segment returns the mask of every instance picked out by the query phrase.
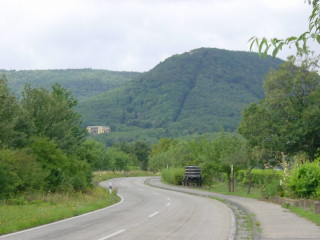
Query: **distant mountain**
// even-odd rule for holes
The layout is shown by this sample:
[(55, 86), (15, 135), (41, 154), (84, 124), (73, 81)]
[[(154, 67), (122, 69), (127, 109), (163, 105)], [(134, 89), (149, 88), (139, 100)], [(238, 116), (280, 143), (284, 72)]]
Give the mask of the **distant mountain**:
[(135, 138), (139, 138), (139, 133), (149, 133), (154, 136), (181, 136), (196, 133), (202, 133), (218, 131), (222, 128), (228, 131), (235, 130), (240, 120), (240, 114), (243, 107), (250, 102), (255, 102), (263, 97), (262, 83), (265, 75), (272, 68), (278, 68), (283, 61), (276, 58), (261, 58), (255, 53), (232, 51), (208, 48), (201, 48), (179, 55), (174, 55), (147, 72), (141, 74), (131, 81), (124, 84), (120, 87), (108, 91), (80, 102), (77, 110), (83, 115), (84, 125), (108, 125), (114, 130), (127, 136), (135, 131)]
[(10, 70), (12, 71), (0, 70), (0, 75), (5, 74), (8, 80), (8, 86), (15, 95), (19, 96), (21, 93), (26, 82), (27, 83), (34, 87), (43, 87), (49, 89), (53, 83), (57, 82), (67, 89), (72, 91), (73, 94), (77, 99), (82, 100), (119, 86), (131, 80), (141, 74), (136, 72), (120, 72), (104, 70), (82, 69), (69, 69), (65, 70), (26, 70), (18, 71)]

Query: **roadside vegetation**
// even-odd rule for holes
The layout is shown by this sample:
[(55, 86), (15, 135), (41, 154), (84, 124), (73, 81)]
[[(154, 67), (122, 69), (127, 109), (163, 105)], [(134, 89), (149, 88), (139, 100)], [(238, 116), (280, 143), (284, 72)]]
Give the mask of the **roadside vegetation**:
[(0, 234), (4, 234), (13, 232), (45, 224), (79, 215), (109, 206), (119, 201), (119, 197), (114, 194), (110, 194), (105, 189), (97, 187), (85, 193), (78, 192), (70, 193), (56, 193), (44, 195), (35, 195), (26, 197), (22, 197), (14, 199), (2, 200), (0, 206)]
[[(243, 109), (242, 118), (237, 132), (230, 133), (223, 130), (215, 135), (203, 135), (191, 140), (175, 139), (162, 139), (156, 144), (152, 146), (152, 150), (150, 154), (149, 165), (152, 169), (163, 169), (162, 176), (164, 181), (173, 184), (180, 184), (184, 167), (188, 165), (195, 165), (201, 167), (204, 178), (204, 188), (226, 194), (235, 194), (273, 201), (274, 197), (280, 197), (292, 199), (309, 199), (315, 201), (320, 198), (320, 159), (319, 155), (320, 143), (319, 130), (320, 122), (319, 118), (320, 112), (319, 108), (320, 94), (320, 77), (317, 71), (319, 64), (319, 58), (308, 55), (303, 57), (290, 57), (277, 71), (273, 70), (266, 76), (264, 83), (265, 97), (256, 103), (251, 103)], [(298, 210), (288, 205), (283, 205), (319, 224), (320, 215), (313, 213), (313, 209), (307, 210)]]

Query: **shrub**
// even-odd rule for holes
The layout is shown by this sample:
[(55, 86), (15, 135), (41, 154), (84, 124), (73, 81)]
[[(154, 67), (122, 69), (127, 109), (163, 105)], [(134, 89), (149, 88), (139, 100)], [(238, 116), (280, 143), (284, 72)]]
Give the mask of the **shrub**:
[(29, 193), (42, 190), (44, 186), (44, 180), (47, 175), (46, 171), (42, 169), (40, 164), (36, 160), (36, 159), (25, 150), (0, 149), (0, 199), (9, 197), (18, 194), (27, 192)]
[(318, 162), (315, 162), (311, 163), (306, 163), (293, 169), (290, 174), (288, 178), (288, 183), (287, 183), (289, 187), (292, 191), (293, 195), (299, 197), (304, 198), (317, 197), (317, 192), (319, 191), (320, 185), (320, 167)]
[(170, 168), (168, 169), (163, 169), (161, 172), (162, 180), (170, 184), (181, 185), (182, 183), (183, 174), (185, 173), (185, 169), (183, 168)]
[(276, 196), (283, 195), (283, 190), (278, 179), (274, 179), (269, 182), (264, 184), (264, 186), (262, 186), (261, 193), (261, 197), (264, 199), (268, 199), (272, 198)]

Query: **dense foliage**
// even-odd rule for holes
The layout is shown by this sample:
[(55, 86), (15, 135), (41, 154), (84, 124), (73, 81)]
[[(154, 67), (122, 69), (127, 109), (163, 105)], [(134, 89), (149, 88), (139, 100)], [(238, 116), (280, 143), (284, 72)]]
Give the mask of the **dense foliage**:
[(140, 75), (140, 73), (134, 72), (120, 72), (104, 70), (84, 69), (67, 69), (65, 70), (25, 70), (17, 71), (13, 70), (9, 71), (4, 70), (0, 70), (0, 75), (3, 74), (7, 76), (8, 81), (8, 85), (12, 91), (16, 96), (20, 96), (25, 84), (28, 84), (34, 88), (38, 88), (42, 87), (49, 90), (52, 84), (58, 83), (72, 92), (77, 99), (82, 100), (119, 86), (131, 80)]
[(269, 150), (273, 156), (277, 156), (280, 161), (283, 155), (293, 156), (301, 152), (307, 154), (311, 161), (315, 158), (320, 145), (319, 125), (320, 127), (319, 117), (320, 111), (319, 107), (320, 95), (320, 77), (316, 71), (310, 70), (311, 64), (309, 61), (303, 60), (301, 66), (296, 66), (296, 59), (292, 57), (276, 71), (271, 71), (266, 78), (264, 83), (265, 93), (265, 98), (258, 103), (253, 103), (247, 106), (243, 112), (243, 117), (238, 130), (240, 134), (247, 138), (252, 146), (258, 146)]
[(282, 61), (278, 59), (268, 58), (264, 60), (259, 58), (258, 54), (214, 49), (203, 48), (194, 50), (180, 55), (174, 55), (158, 65), (148, 72), (144, 73), (134, 80), (120, 87), (80, 102), (77, 109), (83, 116), (85, 125), (110, 125), (113, 133), (105, 138), (105, 142), (109, 142), (116, 138), (125, 141), (129, 139), (141, 139), (138, 133), (142, 134), (141, 138), (154, 140), (160, 137), (172, 137), (183, 136), (196, 133), (201, 134), (208, 132), (218, 131), (223, 127), (229, 131), (235, 130), (240, 119), (240, 111), (246, 104), (257, 101), (263, 97), (262, 82), (264, 75), (272, 68), (277, 68)]
[(83, 190), (87, 189), (91, 184), (91, 167), (86, 158), (80, 158), (79, 153), (87, 134), (85, 129), (81, 127), (80, 115), (72, 110), (77, 102), (66, 89), (57, 84), (53, 85), (51, 91), (42, 88), (36, 89), (26, 85), (23, 94), (23, 98), (19, 101), (9, 91), (6, 78), (3, 75), (0, 79), (0, 155), (1, 176), (0, 179), (0, 198), (4, 198), (23, 193)]
[(320, 166), (318, 161), (310, 163), (306, 163), (302, 165), (295, 166), (288, 175), (286, 179), (284, 180), (283, 185), (287, 191), (287, 194), (294, 197), (303, 198), (319, 198), (320, 194)]

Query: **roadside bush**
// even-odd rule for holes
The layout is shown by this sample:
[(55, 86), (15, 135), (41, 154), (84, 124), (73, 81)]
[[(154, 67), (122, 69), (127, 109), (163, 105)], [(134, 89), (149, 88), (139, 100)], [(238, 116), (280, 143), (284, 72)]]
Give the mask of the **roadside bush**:
[(276, 196), (282, 196), (283, 194), (283, 190), (278, 179), (274, 179), (267, 183), (262, 186), (261, 193), (261, 197), (264, 199), (270, 199)]
[(11, 174), (9, 167), (9, 166), (0, 159), (0, 199), (6, 198), (12, 191), (14, 182), (14, 178)]
[(289, 175), (288, 179), (287, 184), (291, 190), (294, 196), (301, 198), (304, 198), (317, 197), (320, 187), (320, 169), (319, 162), (315, 161), (317, 162), (310, 163), (306, 163), (293, 169)]
[(48, 176), (44, 180), (45, 186), (46, 186), (45, 190), (52, 192), (59, 192), (84, 190), (91, 185), (92, 177), (92, 171), (91, 166), (87, 162), (83, 160), (79, 160), (80, 157), (66, 154), (60, 149), (57, 146), (53, 141), (46, 138), (37, 137), (32, 139), (32, 143), (30, 145), (30, 149), (35, 157), (38, 163), (41, 164), (42, 168), (48, 172)]
[(36, 160), (35, 157), (30, 154), (25, 150), (0, 149), (0, 198), (6, 198), (21, 193), (40, 191), (44, 188), (44, 180), (47, 175), (47, 173)]
[(163, 169), (161, 172), (162, 180), (170, 184), (179, 185), (183, 184), (182, 183), (182, 179), (185, 172), (185, 169), (183, 168), (171, 168), (167, 169)]

